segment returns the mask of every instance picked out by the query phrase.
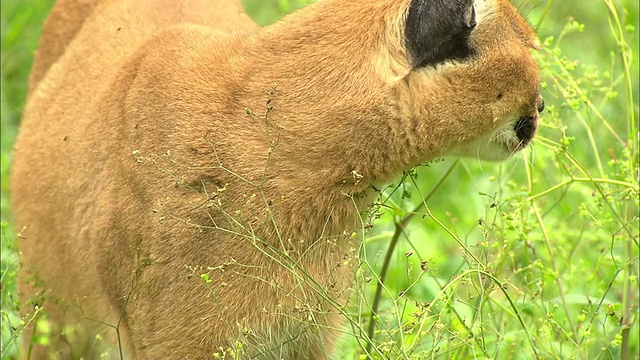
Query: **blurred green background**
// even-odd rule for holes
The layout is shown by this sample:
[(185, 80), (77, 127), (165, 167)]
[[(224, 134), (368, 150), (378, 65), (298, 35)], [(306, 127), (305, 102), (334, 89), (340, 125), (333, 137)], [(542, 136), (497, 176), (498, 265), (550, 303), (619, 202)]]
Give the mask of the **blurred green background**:
[[(543, 72), (543, 94), (548, 105), (538, 137), (525, 155), (503, 164), (487, 164), (472, 160), (443, 159), (410, 172), (384, 192), (388, 196), (373, 230), (367, 232), (362, 255), (364, 260), (358, 275), (363, 280), (348, 310), (357, 325), (346, 326), (335, 359), (358, 359), (367, 348), (380, 358), (616, 359), (637, 358), (638, 350), (638, 112), (638, 2), (634, 0), (587, 0), (583, 1), (516, 1), (521, 13), (533, 24), (546, 48), (537, 55)], [(2, 188), (2, 358), (16, 358), (16, 337), (21, 325), (15, 295), (15, 273), (18, 266), (16, 242), (7, 195), (7, 175), (11, 159), (11, 149), (19, 124), (32, 58), (43, 22), (53, 2), (49, 0), (2, 0), (1, 160)], [(304, 5), (305, 1), (245, 0), (247, 11), (259, 24), (267, 24)], [(373, 341), (362, 335), (370, 331), (371, 308), (377, 296), (379, 301)], [(376, 296), (377, 280), (386, 267), (383, 291)]]

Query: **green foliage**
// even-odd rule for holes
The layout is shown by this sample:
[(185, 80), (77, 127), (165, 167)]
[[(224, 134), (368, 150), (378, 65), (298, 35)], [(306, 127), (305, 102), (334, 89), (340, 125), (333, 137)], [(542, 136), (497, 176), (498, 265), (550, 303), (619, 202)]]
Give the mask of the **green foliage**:
[[(414, 169), (385, 190), (370, 215), (374, 228), (366, 229), (358, 278), (349, 308), (350, 322), (344, 327), (335, 358), (343, 359), (375, 358), (624, 359), (639, 354), (638, 297), (638, 5), (635, 1), (591, 0), (584, 6), (550, 0), (536, 3), (524, 2), (519, 8), (537, 28), (544, 48), (537, 56), (543, 73), (543, 93), (547, 106), (537, 138), (523, 156), (500, 165), (448, 159)], [(6, 196), (10, 151), (23, 104), (28, 72), (40, 27), (52, 1), (2, 1), (2, 290), (2, 358), (17, 358), (19, 330), (33, 317), (21, 318), (16, 295), (17, 248)], [(249, 12), (261, 25), (275, 21), (280, 15), (303, 5), (304, 1), (275, 1), (245, 0)], [(242, 343), (236, 348), (217, 354), (218, 358), (235, 357), (242, 352)], [(206, 273), (201, 280), (211, 281)]]
[(51, 1), (2, 1), (1, 6), (2, 25), (1, 32), (2, 55), (1, 100), (1, 142), (0, 161), (2, 194), (1, 199), (1, 211), (2, 221), (0, 227), (1, 249), (0, 262), (1, 284), (0, 297), (2, 305), (1, 314), (1, 338), (0, 349), (2, 358), (16, 358), (19, 346), (19, 335), (26, 324), (33, 320), (33, 316), (22, 318), (18, 312), (19, 304), (16, 288), (16, 278), (19, 265), (16, 243), (16, 233), (11, 222), (7, 197), (8, 187), (8, 171), (11, 158), (10, 152), (17, 130), (25, 97), (28, 77), (33, 55), (41, 29), (41, 24), (52, 3)]

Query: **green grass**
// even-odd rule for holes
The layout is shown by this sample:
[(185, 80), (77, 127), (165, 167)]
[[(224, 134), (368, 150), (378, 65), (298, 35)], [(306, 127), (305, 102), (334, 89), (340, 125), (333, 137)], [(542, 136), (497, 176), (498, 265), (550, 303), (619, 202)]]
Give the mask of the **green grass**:
[[(545, 49), (537, 55), (543, 72), (543, 92), (547, 105), (538, 136), (525, 155), (504, 164), (490, 164), (469, 160), (446, 159), (412, 170), (384, 191), (375, 215), (374, 228), (366, 231), (355, 293), (347, 310), (351, 319), (340, 340), (335, 359), (357, 359), (370, 351), (374, 358), (627, 359), (639, 357), (638, 294), (638, 5), (636, 1), (589, 0), (582, 3), (552, 1), (524, 2), (519, 8), (537, 28)], [(39, 30), (51, 1), (2, 1), (2, 358), (16, 358), (16, 335), (23, 321), (16, 310), (15, 274), (18, 264), (6, 185), (12, 143), (18, 125), (28, 73)], [(294, 9), (300, 2), (246, 0), (251, 14), (262, 24), (275, 21), (282, 12)]]
[(0, 228), (1, 244), (0, 266), (1, 294), (1, 310), (2, 330), (0, 352), (2, 359), (12, 359), (17, 358), (20, 330), (29, 319), (21, 319), (18, 310), (18, 303), (15, 280), (19, 262), (17, 254), (15, 230), (11, 223), (10, 207), (8, 201), (8, 171), (11, 160), (11, 150), (18, 127), (27, 87), (27, 80), (41, 28), (43, 20), (52, 5), (52, 1), (2, 1), (1, 6), (2, 82), (0, 87), (1, 93), (1, 134), (0, 138), (1, 200), (0, 204), (1, 220)]

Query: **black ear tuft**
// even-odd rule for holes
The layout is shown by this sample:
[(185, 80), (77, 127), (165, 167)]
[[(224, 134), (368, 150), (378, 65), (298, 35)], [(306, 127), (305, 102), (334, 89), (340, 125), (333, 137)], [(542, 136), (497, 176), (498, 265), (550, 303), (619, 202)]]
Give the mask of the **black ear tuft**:
[(473, 56), (474, 52), (468, 42), (471, 32), (476, 25), (476, 17), (474, 0), (412, 0), (407, 15), (405, 27), (405, 41), (414, 67), (419, 67), (433, 65), (449, 60), (461, 60)]

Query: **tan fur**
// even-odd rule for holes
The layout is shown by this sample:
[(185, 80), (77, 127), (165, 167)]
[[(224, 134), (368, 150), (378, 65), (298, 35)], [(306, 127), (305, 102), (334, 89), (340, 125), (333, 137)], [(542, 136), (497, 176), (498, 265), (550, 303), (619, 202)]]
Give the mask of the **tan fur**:
[[(59, 0), (46, 23), (30, 82), (30, 92), (15, 150), (12, 172), (12, 197), (18, 229), (22, 229), (22, 294), (27, 311), (33, 311), (33, 298), (47, 310), (55, 326), (52, 348), (34, 348), (35, 358), (52, 351), (62, 358), (93, 356), (102, 350), (117, 354), (118, 335), (128, 359), (202, 359), (242, 343), (246, 357), (297, 359), (328, 358), (339, 329), (357, 258), (358, 240), (352, 234), (363, 228), (359, 214), (375, 197), (372, 185), (385, 184), (407, 168), (451, 151), (502, 159), (518, 148), (511, 130), (515, 119), (529, 114), (537, 119), (539, 74), (530, 52), (536, 41), (532, 31), (506, 0), (477, 0), (478, 24), (470, 39), (481, 51), (473, 60), (412, 70), (403, 40), (403, 19), (410, 1), (323, 0), (261, 30), (242, 12), (239, 1), (171, 0)], [(500, 130), (506, 143), (489, 141)]]

